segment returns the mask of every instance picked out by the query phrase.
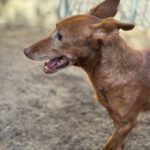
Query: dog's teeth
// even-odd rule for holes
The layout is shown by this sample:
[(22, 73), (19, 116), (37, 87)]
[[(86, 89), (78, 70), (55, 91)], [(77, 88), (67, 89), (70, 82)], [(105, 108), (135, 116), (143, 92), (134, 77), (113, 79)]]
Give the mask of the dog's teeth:
[(44, 68), (45, 71), (48, 71), (49, 69), (46, 65)]

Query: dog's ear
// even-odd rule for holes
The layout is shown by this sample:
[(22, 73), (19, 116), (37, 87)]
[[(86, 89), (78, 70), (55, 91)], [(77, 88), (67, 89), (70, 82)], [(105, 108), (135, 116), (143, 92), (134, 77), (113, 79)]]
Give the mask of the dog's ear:
[(107, 18), (102, 20), (101, 19), (100, 23), (95, 23), (97, 24), (92, 25), (93, 32), (90, 39), (91, 39), (92, 43), (93, 44), (95, 48), (100, 45), (99, 44), (100, 42), (109, 41), (115, 40), (114, 35), (118, 35), (118, 30), (121, 29), (126, 30), (124, 31), (132, 30), (135, 26), (133, 24), (125, 23), (118, 21), (112, 18)]
[(118, 10), (118, 6), (120, 2), (120, 0), (106, 0), (100, 4), (92, 9), (90, 10), (90, 14), (94, 16), (99, 17), (101, 19), (107, 18), (108, 17), (112, 17), (116, 15), (114, 14), (116, 14)]
[(93, 25), (92, 24), (92, 28), (96, 30), (99, 29), (105, 30), (103, 31), (108, 32), (110, 32), (116, 29), (119, 29), (117, 30), (121, 29), (126, 31), (131, 30), (135, 27), (135, 25), (128, 23), (121, 22), (112, 18), (113, 17), (109, 17), (109, 18), (104, 19), (100, 21), (101, 22)]

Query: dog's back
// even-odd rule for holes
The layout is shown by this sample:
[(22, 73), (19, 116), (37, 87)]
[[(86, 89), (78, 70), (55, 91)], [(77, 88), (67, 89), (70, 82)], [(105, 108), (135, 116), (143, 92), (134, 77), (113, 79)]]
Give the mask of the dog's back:
[(147, 84), (150, 89), (150, 50), (148, 49), (149, 50), (145, 50), (144, 53), (145, 54), (144, 57), (144, 71), (145, 75), (147, 75), (145, 79), (146, 83), (144, 84)]
[(149, 111), (150, 109), (150, 50), (147, 50), (146, 55), (146, 67), (148, 78), (148, 84), (147, 82), (149, 89), (149, 95), (148, 106), (147, 107)]
[(141, 75), (140, 75), (143, 85), (143, 90), (144, 88), (143, 93), (143, 98), (146, 98), (144, 99), (146, 100), (142, 99), (147, 102), (145, 102), (145, 106), (144, 110), (150, 110), (150, 50), (148, 49), (147, 49), (142, 52), (144, 52), (144, 56), (143, 60), (144, 58), (144, 63)]

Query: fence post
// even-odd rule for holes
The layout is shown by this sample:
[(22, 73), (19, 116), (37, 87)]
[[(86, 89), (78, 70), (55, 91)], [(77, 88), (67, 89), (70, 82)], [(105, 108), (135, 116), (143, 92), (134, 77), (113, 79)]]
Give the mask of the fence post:
[(135, 19), (136, 14), (136, 10), (139, 0), (133, 0), (131, 8), (131, 12), (130, 15), (128, 19), (130, 20), (128, 21), (134, 21)]

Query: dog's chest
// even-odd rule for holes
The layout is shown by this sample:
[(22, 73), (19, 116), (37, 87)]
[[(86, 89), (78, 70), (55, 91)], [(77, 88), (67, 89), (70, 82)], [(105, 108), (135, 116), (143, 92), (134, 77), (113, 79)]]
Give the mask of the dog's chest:
[(105, 70), (101, 70), (91, 77), (91, 80), (95, 88), (95, 89), (100, 90), (106, 90), (120, 86), (122, 86), (132, 82), (132, 83), (136, 82), (134, 80), (134, 76), (133, 72), (128, 72), (125, 74), (121, 74), (119, 71), (115, 70), (115, 71), (112, 69), (113, 70), (109, 69), (109, 71)]

